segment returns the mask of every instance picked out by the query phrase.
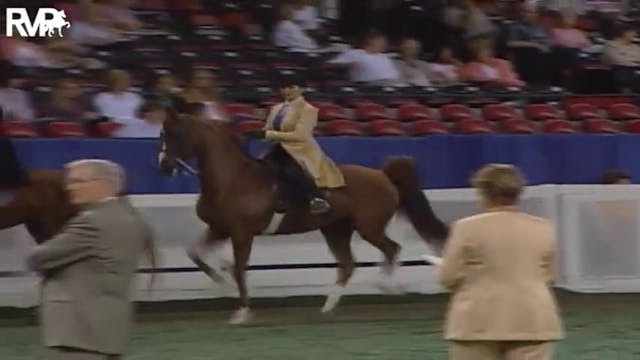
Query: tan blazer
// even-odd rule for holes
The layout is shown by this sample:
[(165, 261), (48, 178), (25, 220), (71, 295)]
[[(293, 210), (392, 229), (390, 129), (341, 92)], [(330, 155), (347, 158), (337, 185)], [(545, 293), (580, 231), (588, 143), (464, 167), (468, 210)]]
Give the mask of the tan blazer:
[(119, 355), (124, 353), (132, 317), (131, 287), (146, 238), (151, 235), (147, 225), (125, 205), (115, 198), (94, 205), (71, 220), (59, 235), (36, 247), (28, 258), (29, 266), (43, 275), (40, 311), (40, 319), (46, 347), (68, 347), (106, 354)]
[(555, 276), (556, 245), (553, 227), (546, 220), (519, 212), (506, 210), (485, 213), (457, 221), (453, 226), (451, 234), (444, 251), (443, 260), (439, 270), (440, 284), (452, 291), (445, 327), (445, 336), (447, 340), (470, 341), (547, 341), (561, 339), (564, 335), (556, 302), (550, 288)]
[(289, 153), (297, 162), (303, 166), (316, 181), (317, 186), (329, 188), (341, 187), (345, 185), (344, 179), (341, 172), (331, 159), (327, 157), (313, 136), (313, 130), (317, 124), (318, 114), (318, 109), (307, 102), (302, 96), (292, 102), (281, 124), (281, 132), (273, 129), (273, 120), (285, 103), (278, 104), (272, 107), (265, 127), (267, 140), (279, 142), (285, 151)]

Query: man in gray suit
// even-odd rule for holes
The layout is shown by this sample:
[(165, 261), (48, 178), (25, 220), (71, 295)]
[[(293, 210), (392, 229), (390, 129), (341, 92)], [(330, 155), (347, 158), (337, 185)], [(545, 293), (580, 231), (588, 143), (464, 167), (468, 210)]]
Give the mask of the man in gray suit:
[(124, 172), (120, 166), (107, 160), (78, 160), (67, 165), (67, 188), (71, 202), (80, 207), (82, 211), (67, 224), (60, 234), (35, 248), (28, 258), (28, 265), (43, 276), (40, 310), (41, 323), (47, 348), (47, 360), (93, 360), (120, 359), (124, 351), (133, 313), (131, 294), (132, 284), (140, 257), (150, 236), (149, 229), (128, 204), (117, 197), (122, 191), (124, 182)]

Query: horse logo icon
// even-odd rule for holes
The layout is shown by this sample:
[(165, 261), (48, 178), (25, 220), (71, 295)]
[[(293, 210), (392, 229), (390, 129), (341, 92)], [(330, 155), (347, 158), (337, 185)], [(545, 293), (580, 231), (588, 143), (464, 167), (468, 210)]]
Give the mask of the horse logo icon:
[(70, 22), (66, 20), (66, 14), (64, 10), (58, 10), (54, 8), (39, 8), (37, 14), (32, 24), (26, 8), (6, 8), (6, 37), (12, 37), (14, 30), (23, 37), (51, 37), (55, 35), (57, 29), (57, 36), (63, 37), (62, 28), (70, 28)]
[(53, 14), (53, 18), (42, 23), (42, 25), (48, 37), (52, 37), (56, 29), (58, 32), (58, 36), (62, 37), (62, 29), (66, 27), (66, 28), (70, 28), (70, 23), (66, 19), (66, 15), (64, 10), (60, 10), (52, 9), (55, 11), (49, 14)]

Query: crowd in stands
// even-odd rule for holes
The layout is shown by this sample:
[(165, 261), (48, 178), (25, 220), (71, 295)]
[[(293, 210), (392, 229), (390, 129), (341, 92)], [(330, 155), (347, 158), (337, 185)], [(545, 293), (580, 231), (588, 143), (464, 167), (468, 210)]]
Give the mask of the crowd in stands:
[[(415, 26), (431, 10), (424, 1), (388, 1), (384, 6), (395, 5), (389, 16), (403, 15), (397, 21), (402, 28), (363, 27), (357, 37), (350, 35), (343, 23), (357, 23), (346, 10), (339, 19), (323, 18), (317, 2), (303, 0), (281, 1), (227, 1), (105, 0), (33, 1), (32, 10), (40, 6), (53, 6), (64, 11), (72, 25), (59, 36), (30, 39), (18, 36), (0, 38), (0, 57), (5, 65), (0, 101), (6, 120), (45, 123), (52, 121), (80, 122), (85, 126), (107, 120), (119, 125), (112, 136), (127, 137), (157, 137), (161, 125), (137, 115), (145, 92), (159, 94), (169, 101), (175, 96), (203, 104), (203, 118), (222, 121), (237, 121), (224, 102), (237, 101), (226, 89), (242, 87), (247, 91), (266, 91), (262, 96), (273, 99), (277, 94), (272, 87), (280, 74), (303, 73), (312, 89), (356, 86), (415, 89), (424, 87), (489, 86), (508, 88), (559, 86), (577, 92), (585, 91), (583, 84), (627, 93), (637, 87), (637, 71), (640, 64), (640, 47), (636, 43), (637, 35), (634, 22), (617, 22), (599, 12), (586, 13), (582, 6), (565, 7), (567, 2), (493, 1), (454, 0), (443, 3), (439, 13), (445, 36), (425, 41), (424, 29), (433, 29), (433, 25)], [(595, 84), (590, 79), (601, 72), (603, 81)], [(344, 1), (345, 6), (359, 1)]]

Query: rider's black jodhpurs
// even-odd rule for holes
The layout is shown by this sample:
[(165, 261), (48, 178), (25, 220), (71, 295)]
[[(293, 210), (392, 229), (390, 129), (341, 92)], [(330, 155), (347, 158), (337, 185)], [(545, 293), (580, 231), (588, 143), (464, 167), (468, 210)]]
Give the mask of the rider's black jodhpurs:
[(300, 199), (308, 201), (315, 197), (323, 198), (321, 190), (317, 187), (314, 181), (300, 165), (279, 145), (274, 145), (268, 154), (266, 155), (265, 160), (276, 170), (277, 176), (288, 188), (284, 190), (288, 195), (292, 196), (296, 199)]

